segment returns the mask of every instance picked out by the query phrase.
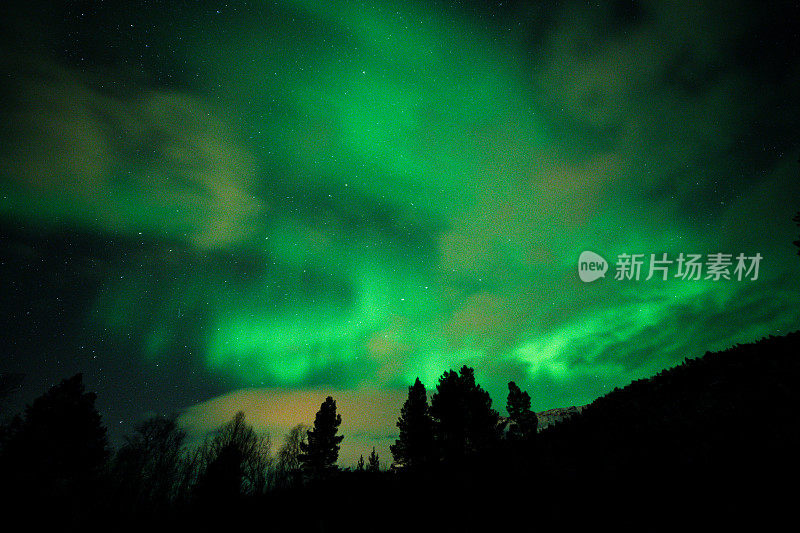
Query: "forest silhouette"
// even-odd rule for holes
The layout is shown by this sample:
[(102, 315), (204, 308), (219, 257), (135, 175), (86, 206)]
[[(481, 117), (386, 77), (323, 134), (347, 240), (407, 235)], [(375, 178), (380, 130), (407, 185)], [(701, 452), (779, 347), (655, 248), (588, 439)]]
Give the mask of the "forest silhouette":
[(341, 418), (334, 398), (326, 398), (311, 426), (296, 425), (275, 451), (269, 436), (257, 433), (241, 413), (207, 436), (201, 445), (191, 445), (174, 417), (157, 416), (143, 422), (118, 450), (111, 451), (92, 392), (86, 392), (80, 373), (55, 385), (2, 428), (0, 458), (6, 521), (15, 517), (63, 530), (133, 531), (143, 528), (162, 530), (187, 527), (203, 530), (266, 525), (300, 531), (490, 531), (521, 524), (530, 529), (557, 527), (569, 530), (610, 526), (625, 530), (658, 530), (764, 526), (788, 515), (793, 504), (782, 484), (796, 480), (800, 437), (797, 421), (800, 331), (696, 358), (608, 393), (568, 419), (539, 431), (529, 395), (511, 381), (506, 406), (508, 417), (500, 416), (469, 366), (444, 373), (430, 396), (418, 379), (411, 387), (397, 420), (399, 436), (392, 448), (392, 468), (383, 470), (375, 448), (352, 469), (337, 467)]

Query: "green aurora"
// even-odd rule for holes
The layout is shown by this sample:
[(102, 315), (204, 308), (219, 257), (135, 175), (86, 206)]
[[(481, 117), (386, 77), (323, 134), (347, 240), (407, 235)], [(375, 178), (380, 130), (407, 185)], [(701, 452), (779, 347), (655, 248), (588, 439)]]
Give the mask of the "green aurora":
[[(175, 409), (241, 387), (404, 389), (417, 375), (430, 387), (443, 371), (468, 363), (502, 409), (509, 379), (530, 391), (536, 409), (586, 403), (613, 388), (710, 351), (800, 326), (800, 269), (792, 244), (798, 200), (798, 65), (741, 54), (741, 43), (757, 40), (761, 19), (736, 4), (609, 3), (605, 8), (575, 2), (466, 8), (435, 2), (320, 3), (308, 0), (149, 9), (94, 7), (84, 17), (50, 8), (37, 33), (24, 10), (4, 23), (17, 42), (2, 49), (4, 140), (0, 153), (0, 208), (6, 240), (3, 269), (7, 302), (25, 302), (4, 317), (5, 369), (52, 368), (43, 380), (98, 356), (121, 377), (127, 364), (153, 383), (167, 375), (176, 388), (195, 379), (215, 383), (204, 393), (167, 400), (166, 388), (154, 394)], [(621, 253), (760, 253), (764, 258), (756, 281), (615, 281), (611, 275), (588, 285), (577, 279), (577, 257), (586, 249), (612, 260)], [(70, 300), (71, 315), (62, 321), (46, 313), (54, 296)], [(68, 364), (48, 362), (31, 355), (57, 346)], [(58, 279), (48, 277), (50, 256), (68, 262)], [(147, 409), (131, 399), (126, 416), (137, 417)], [(27, 308), (33, 309), (37, 324), (20, 325)]]

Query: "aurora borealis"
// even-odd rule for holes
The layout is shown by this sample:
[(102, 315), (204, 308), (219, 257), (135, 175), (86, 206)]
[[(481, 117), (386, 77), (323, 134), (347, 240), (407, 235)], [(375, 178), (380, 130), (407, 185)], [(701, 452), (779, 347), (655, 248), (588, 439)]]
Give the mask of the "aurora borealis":
[[(374, 409), (390, 411), (417, 375), (430, 387), (442, 372), (468, 363), (502, 410), (509, 379), (530, 391), (536, 410), (587, 403), (603, 393), (690, 357), (800, 327), (800, 273), (792, 215), (799, 210), (797, 8), (792, 2), (518, 2), (324, 2), (288, 0), (219, 3), (137, 2), (117, 8), (98, 2), (29, 2), (11, 9), (1, 24), (7, 42), (0, 49), (2, 136), (0, 159), (2, 370), (26, 374), (20, 404), (62, 377), (83, 370), (112, 431), (121, 434), (149, 413), (174, 411), (194, 415), (223, 398), (255, 397), (288, 426), (293, 403), (318, 405), (329, 390), (369, 405), (354, 415), (361, 433), (382, 445), (395, 420), (365, 423)], [(579, 281), (576, 258), (586, 249), (610, 259), (621, 253), (759, 253), (764, 257), (757, 281)]]

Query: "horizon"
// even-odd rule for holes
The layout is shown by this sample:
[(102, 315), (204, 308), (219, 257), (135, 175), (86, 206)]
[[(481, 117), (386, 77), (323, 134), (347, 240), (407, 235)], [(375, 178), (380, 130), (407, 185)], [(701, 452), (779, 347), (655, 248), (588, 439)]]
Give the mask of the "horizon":
[[(354, 469), (359, 457), (366, 457), (364, 450), (375, 450), (379, 456), (381, 470), (386, 470), (394, 463), (389, 447), (398, 437), (396, 422), (406, 395), (397, 393), (388, 395), (378, 390), (363, 391), (319, 389), (292, 390), (251, 388), (235, 390), (179, 412), (165, 412), (151, 413), (139, 422), (153, 416), (175, 416), (179, 427), (186, 431), (187, 445), (191, 447), (202, 447), (207, 438), (213, 436), (218, 429), (240, 412), (245, 413), (245, 421), (260, 435), (267, 435), (271, 442), (270, 453), (275, 454), (292, 428), (300, 424), (309, 428), (319, 405), (329, 396), (336, 400), (338, 412), (343, 415), (340, 430), (344, 437), (336, 464), (343, 469)], [(701, 359), (707, 355), (723, 353), (744, 345), (754, 345), (772, 338), (800, 333), (800, 329), (780, 335), (769, 335), (747, 342), (737, 343), (719, 351), (707, 351), (701, 355), (686, 358), (686, 360)], [(537, 415), (553, 411), (568, 410), (574, 408), (582, 409), (614, 391), (610, 390), (584, 404), (574, 404), (534, 410)], [(109, 430), (109, 443), (113, 451), (124, 443), (124, 435)], [(504, 419), (508, 414), (504, 408), (493, 400), (493, 407)], [(354, 411), (362, 415), (353, 422), (348, 415)], [(683, 361), (662, 370), (671, 370), (682, 365)], [(275, 403), (288, 401), (289, 405), (275, 407)], [(556, 418), (550, 425), (561, 422), (564, 418)], [(392, 398), (390, 403), (382, 403), (386, 396)], [(364, 406), (371, 404), (374, 409), (365, 411)], [(429, 400), (435, 388), (427, 391)], [(541, 417), (537, 428), (543, 429)], [(618, 388), (625, 389), (630, 383)], [(642, 378), (652, 379), (655, 375)]]

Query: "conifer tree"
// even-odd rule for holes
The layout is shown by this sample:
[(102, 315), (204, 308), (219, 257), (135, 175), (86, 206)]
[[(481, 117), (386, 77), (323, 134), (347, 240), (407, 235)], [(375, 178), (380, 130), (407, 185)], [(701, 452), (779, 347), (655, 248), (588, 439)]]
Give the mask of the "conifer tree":
[(23, 486), (34, 481), (43, 486), (53, 483), (63, 487), (85, 482), (97, 474), (109, 455), (109, 450), (105, 427), (101, 424), (101, 417), (95, 406), (96, 394), (86, 392), (80, 373), (55, 385), (26, 408), (23, 417), (18, 417), (6, 437), (2, 461), (8, 468), (7, 477), (18, 477), (18, 479), (6, 479), (7, 484)]
[(469, 456), (490, 448), (495, 445), (499, 437), (499, 415), (492, 407), (491, 397), (483, 388), (476, 384), (473, 369), (464, 365), (458, 373), (451, 370), (442, 375), (432, 398), (430, 411), (434, 422), (434, 435), (440, 457), (447, 462), (457, 462)]
[(376, 452), (374, 445), (368, 459), (368, 472), (378, 472), (380, 469), (380, 463), (379, 456)]
[(389, 447), (396, 464), (412, 469), (424, 466), (430, 462), (434, 454), (432, 421), (430, 416), (426, 390), (421, 381), (417, 378), (414, 384), (409, 388), (408, 397), (401, 410), (401, 414), (396, 424), (400, 431), (399, 436), (395, 443)]
[(512, 381), (508, 383), (509, 393), (507, 399), (507, 409), (511, 423), (508, 434), (509, 440), (529, 440), (535, 436), (538, 428), (538, 419), (535, 412), (531, 411), (531, 400), (529, 394), (523, 391), (517, 386), (515, 382)]
[(305, 471), (313, 477), (322, 478), (337, 470), (336, 463), (343, 436), (337, 436), (338, 428), (341, 423), (341, 415), (336, 413), (336, 402), (330, 395), (322, 404), (315, 417), (314, 426), (307, 434), (307, 441), (300, 444), (302, 454), (299, 457)]

